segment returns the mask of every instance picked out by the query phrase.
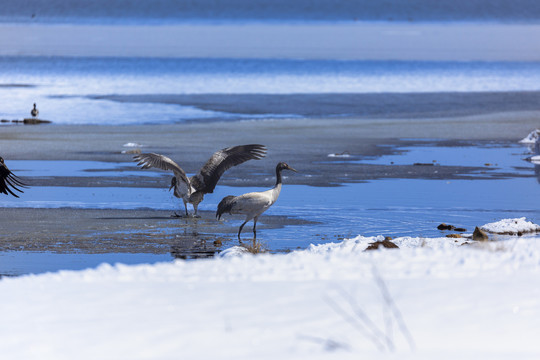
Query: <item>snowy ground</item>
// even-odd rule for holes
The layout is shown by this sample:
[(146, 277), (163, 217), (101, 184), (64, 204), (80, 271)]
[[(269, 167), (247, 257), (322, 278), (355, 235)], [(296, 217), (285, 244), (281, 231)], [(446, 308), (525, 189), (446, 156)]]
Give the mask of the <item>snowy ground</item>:
[(442, 359), (513, 359), (540, 358), (538, 332), (540, 328), (540, 237), (533, 235), (518, 237), (491, 237), (496, 241), (461, 245), (471, 240), (447, 238), (399, 238), (394, 240), (400, 250), (363, 251), (369, 243), (383, 238), (358, 237), (341, 242), (321, 245), (283, 255), (255, 255), (225, 256), (216, 259), (132, 266), (103, 266), (83, 271), (70, 271), (3, 279), (0, 283), (0, 353), (4, 359), (194, 359), (359, 358), (393, 358), (392, 353), (399, 354), (400, 358)]

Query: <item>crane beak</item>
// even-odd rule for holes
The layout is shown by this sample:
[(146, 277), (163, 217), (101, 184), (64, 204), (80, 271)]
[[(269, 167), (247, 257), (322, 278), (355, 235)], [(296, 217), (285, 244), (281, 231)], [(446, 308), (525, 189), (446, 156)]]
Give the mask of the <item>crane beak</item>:
[(289, 166), (288, 167), (287, 169), (295, 172), (299, 172), (297, 170)]

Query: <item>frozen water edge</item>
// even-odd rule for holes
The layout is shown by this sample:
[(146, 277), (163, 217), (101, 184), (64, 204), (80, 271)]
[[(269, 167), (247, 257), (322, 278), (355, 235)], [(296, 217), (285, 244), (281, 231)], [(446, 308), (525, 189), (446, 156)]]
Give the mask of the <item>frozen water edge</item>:
[[(359, 320), (353, 313), (356, 307), (362, 310), (380, 330), (388, 335), (400, 357), (422, 359), (448, 354), (445, 358), (475, 359), (488, 356), (501, 359), (532, 358), (540, 354), (540, 348), (536, 340), (537, 319), (540, 314), (538, 276), (540, 269), (540, 242), (538, 237), (524, 237), (480, 248), (457, 246), (452, 238), (408, 238), (396, 239), (403, 249), (363, 252), (362, 246), (381, 237), (356, 237), (331, 246), (320, 246), (284, 255), (268, 255), (221, 258), (193, 262), (181, 261), (151, 265), (105, 265), (86, 271), (63, 271), (56, 273), (5, 279), (0, 282), (0, 314), (6, 323), (18, 326), (0, 326), (0, 351), (8, 357), (32, 358), (35, 350), (41, 359), (115, 357), (144, 358), (149, 351), (155, 359), (179, 356), (247, 359), (304, 358), (356, 358), (361, 354), (375, 359), (389, 357), (350, 323)], [(407, 338), (381, 295), (380, 280), (385, 284), (411, 337)], [(213, 346), (203, 346), (211, 338)], [(31, 338), (32, 346), (23, 346)], [(80, 353), (82, 346), (91, 350)], [(39, 326), (24, 326), (36, 322)]]

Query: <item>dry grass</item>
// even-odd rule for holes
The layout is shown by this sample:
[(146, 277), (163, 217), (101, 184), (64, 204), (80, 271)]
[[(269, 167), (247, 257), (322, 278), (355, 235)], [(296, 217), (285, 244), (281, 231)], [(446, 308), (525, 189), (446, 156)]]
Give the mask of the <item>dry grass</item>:
[[(325, 294), (324, 298), (328, 305), (349, 324), (363, 336), (367, 339), (381, 352), (393, 352), (397, 349), (394, 340), (394, 329), (396, 328), (401, 334), (408, 344), (411, 351), (415, 351), (415, 343), (401, 313), (392, 297), (384, 280), (380, 275), (375, 267), (372, 270), (375, 283), (380, 293), (382, 300), (381, 302), (385, 316), (384, 324), (377, 324), (372, 318), (373, 314), (365, 311), (353, 295), (342, 287), (338, 285), (332, 286), (334, 291)], [(340, 348), (346, 349), (350, 348), (347, 344), (339, 343)], [(328, 343), (317, 338), (322, 345)]]
[(253, 240), (252, 242), (246, 243), (241, 243), (240, 245), (246, 249), (249, 253), (254, 254), (258, 254), (265, 253), (269, 252), (267, 244)]

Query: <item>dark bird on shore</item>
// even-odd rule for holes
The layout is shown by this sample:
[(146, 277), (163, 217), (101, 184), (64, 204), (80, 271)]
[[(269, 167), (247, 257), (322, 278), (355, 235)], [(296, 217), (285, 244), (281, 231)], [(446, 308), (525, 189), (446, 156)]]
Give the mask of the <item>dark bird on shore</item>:
[(194, 216), (198, 218), (197, 211), (199, 203), (203, 200), (204, 194), (212, 193), (219, 180), (223, 173), (232, 167), (253, 159), (257, 160), (266, 156), (266, 146), (258, 144), (250, 144), (224, 148), (214, 153), (197, 174), (189, 178), (181, 167), (169, 158), (163, 155), (152, 153), (144, 153), (133, 157), (143, 169), (152, 168), (156, 168), (173, 171), (174, 175), (171, 181), (170, 191), (174, 187), (174, 196), (182, 199), (185, 207), (186, 216), (188, 216), (187, 203), (192, 203), (194, 210)]
[(35, 118), (36, 117), (38, 116), (39, 112), (39, 110), (37, 108), (35, 102), (33, 105), (33, 108), (30, 113), (31, 113), (31, 116)]
[(249, 221), (253, 219), (253, 227), (254, 239), (256, 239), (256, 224), (259, 217), (264, 212), (277, 201), (282, 187), (282, 178), (281, 174), (282, 170), (290, 170), (296, 172), (297, 171), (284, 162), (279, 162), (276, 167), (276, 183), (273, 188), (265, 191), (248, 193), (238, 196), (225, 196), (218, 205), (216, 216), (218, 221), (224, 213), (233, 214), (241, 214), (247, 217), (240, 227), (238, 233), (238, 238), (240, 241), (240, 234), (245, 224)]
[(16, 176), (12, 173), (4, 163), (4, 159), (0, 156), (0, 193), (8, 195), (10, 194), (18, 198), (19, 196), (12, 191), (12, 189), (22, 193), (23, 191), (17, 187), (26, 187), (26, 185)]

